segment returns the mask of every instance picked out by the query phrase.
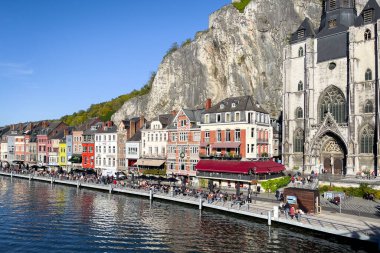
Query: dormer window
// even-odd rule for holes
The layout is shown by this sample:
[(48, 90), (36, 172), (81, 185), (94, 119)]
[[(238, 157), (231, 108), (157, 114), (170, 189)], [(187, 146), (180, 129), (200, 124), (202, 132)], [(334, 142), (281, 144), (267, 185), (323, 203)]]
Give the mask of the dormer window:
[(217, 114), (216, 115), (216, 120), (217, 124), (219, 122), (221, 122), (221, 114), (219, 113)]
[(368, 9), (370, 10), (366, 10), (363, 12), (363, 16), (364, 22), (365, 24), (370, 23), (372, 22), (373, 18), (373, 9)]
[(231, 106), (233, 107), (231, 108), (233, 108), (237, 107), (236, 106), (235, 102), (234, 104), (233, 102)]
[(328, 27), (329, 29), (334, 28), (337, 26), (337, 20), (335, 19), (331, 19), (333, 20), (329, 20), (328, 23)]
[(205, 114), (204, 123), (209, 123), (209, 115), (207, 114), (206, 116)]
[(300, 39), (304, 37), (305, 35), (305, 30), (303, 29), (301, 29), (297, 31), (297, 38)]
[(330, 0), (330, 5), (329, 6), (330, 10), (333, 9), (337, 8), (336, 7), (336, 0)]
[(220, 109), (224, 109), (224, 104), (220, 104)]

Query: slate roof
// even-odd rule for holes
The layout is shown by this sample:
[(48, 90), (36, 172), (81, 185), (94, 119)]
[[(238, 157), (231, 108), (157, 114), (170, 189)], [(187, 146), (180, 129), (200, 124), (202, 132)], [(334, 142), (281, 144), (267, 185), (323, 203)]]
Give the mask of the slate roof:
[[(316, 33), (315, 34), (315, 29), (310, 19), (306, 17), (297, 30), (297, 31), (291, 34), (291, 43), (295, 43), (306, 40), (307, 38), (311, 37), (315, 37)], [(302, 38), (298, 38), (298, 31), (300, 30), (304, 30), (304, 35)]]
[(147, 128), (149, 128), (151, 123), (154, 121), (158, 121), (162, 124), (163, 128), (165, 128), (169, 125), (170, 125), (174, 117), (172, 114), (161, 114), (154, 118), (149, 122), (147, 122), (146, 127)]
[(374, 11), (374, 13), (373, 18), (371, 23), (375, 23), (379, 18), (380, 20), (380, 8), (376, 0), (369, 0), (358, 17), (356, 18), (355, 22), (355, 26), (360, 26), (364, 25), (364, 17), (363, 15), (364, 11), (371, 9), (375, 10)]
[[(244, 96), (227, 98), (221, 101), (213, 106), (209, 109), (202, 112), (202, 114), (217, 113), (225, 112), (244, 111), (253, 111), (260, 112), (268, 114), (268, 112), (263, 108), (254, 100), (252, 96), (248, 95)], [(235, 104), (235, 107), (232, 106), (232, 104)], [(223, 107), (220, 106), (223, 104)]]
[(137, 142), (141, 141), (141, 132), (139, 129), (131, 138), (126, 141), (129, 142)]
[(99, 128), (97, 132), (98, 133), (116, 133), (117, 131), (117, 127), (115, 126), (111, 126), (113, 127), (109, 127)]

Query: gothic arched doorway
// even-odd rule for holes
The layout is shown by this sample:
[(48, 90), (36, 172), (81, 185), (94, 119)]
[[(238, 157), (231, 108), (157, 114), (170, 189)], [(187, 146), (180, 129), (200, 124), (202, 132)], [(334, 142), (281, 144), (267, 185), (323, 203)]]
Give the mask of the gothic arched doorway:
[(347, 153), (346, 148), (344, 144), (340, 139), (340, 138), (331, 133), (327, 133), (322, 137), (321, 144), (322, 142), (321, 149), (321, 161), (323, 161), (323, 168), (325, 173), (339, 175), (346, 174), (346, 157)]

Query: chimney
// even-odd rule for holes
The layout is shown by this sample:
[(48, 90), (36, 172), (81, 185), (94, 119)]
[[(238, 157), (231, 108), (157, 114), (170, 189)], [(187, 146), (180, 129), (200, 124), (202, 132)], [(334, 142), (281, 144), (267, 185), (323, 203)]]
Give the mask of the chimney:
[(127, 135), (128, 139), (135, 134), (136, 130), (136, 122), (135, 122), (131, 120), (129, 120), (130, 126), (129, 131), (129, 135), (128, 137)]
[(205, 109), (207, 110), (211, 108), (212, 107), (212, 103), (211, 98), (207, 98), (206, 102), (205, 103)]
[(177, 111), (176, 110), (172, 110), (171, 114), (174, 116), (176, 116), (177, 115)]
[(143, 115), (141, 115), (140, 118), (139, 122), (138, 129), (142, 128), (145, 122), (145, 119)]

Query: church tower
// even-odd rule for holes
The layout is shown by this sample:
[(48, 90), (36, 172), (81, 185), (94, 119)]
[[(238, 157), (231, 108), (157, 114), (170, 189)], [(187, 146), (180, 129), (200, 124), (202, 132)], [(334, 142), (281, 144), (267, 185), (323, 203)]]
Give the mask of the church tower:
[(283, 163), (290, 169), (312, 170), (332, 174), (344, 175), (360, 173), (364, 171), (377, 173), (380, 157), (379, 153), (380, 147), (380, 92), (379, 83), (380, 63), (379, 31), (380, 23), (380, 8), (376, 0), (368, 0), (358, 16), (354, 0), (323, 0), (320, 26), (315, 30), (307, 17), (291, 36), (289, 45), (284, 48), (283, 81), (284, 85), (283, 102)]

